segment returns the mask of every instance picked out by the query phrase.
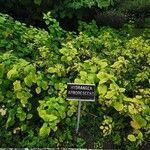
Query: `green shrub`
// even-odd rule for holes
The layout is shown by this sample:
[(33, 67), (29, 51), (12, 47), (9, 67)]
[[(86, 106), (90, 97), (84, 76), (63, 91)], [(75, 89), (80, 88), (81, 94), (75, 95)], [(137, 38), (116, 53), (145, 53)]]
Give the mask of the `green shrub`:
[[(48, 26), (49, 31), (29, 27), (14, 20), (6, 15), (0, 15), (0, 93), (0, 125), (2, 129), (0, 132), (0, 138), (3, 139), (0, 143), (3, 147), (12, 147), (13, 143), (8, 144), (4, 143), (5, 139), (12, 140), (13, 137), (19, 136), (20, 138), (19, 144), (15, 147), (75, 147), (78, 145), (85, 145), (85, 140), (79, 137), (74, 144), (74, 130), (76, 123), (77, 102), (73, 101), (66, 101), (66, 86), (68, 82), (83, 83), (92, 83), (96, 84), (96, 103), (84, 103), (82, 115), (88, 117), (89, 112), (95, 114), (98, 118), (99, 134), (103, 134), (104, 137), (109, 137), (116, 144), (131, 150), (132, 146), (137, 148), (149, 137), (150, 129), (150, 93), (149, 82), (150, 72), (149, 68), (150, 64), (150, 41), (145, 33), (135, 37), (131, 26), (127, 29), (116, 30), (108, 27), (98, 28), (94, 21), (89, 24), (80, 22), (79, 30), (79, 34), (64, 31), (56, 20), (52, 18), (50, 13), (44, 15), (45, 21)], [(14, 141), (19, 140), (17, 137)]]

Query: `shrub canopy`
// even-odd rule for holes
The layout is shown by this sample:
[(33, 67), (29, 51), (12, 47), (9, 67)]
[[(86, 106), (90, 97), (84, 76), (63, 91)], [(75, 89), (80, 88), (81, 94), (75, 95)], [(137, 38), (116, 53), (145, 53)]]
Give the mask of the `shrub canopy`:
[[(92, 103), (84, 102), (82, 109), (83, 125), (87, 125), (87, 120), (89, 114), (93, 114), (97, 117), (96, 122), (98, 129), (96, 134), (101, 136), (108, 137), (116, 144), (128, 148), (140, 146), (149, 136), (150, 130), (150, 90), (149, 86), (150, 68), (150, 48), (149, 31), (148, 29), (138, 35), (135, 34), (133, 25), (127, 25), (123, 28), (119, 30), (107, 27), (103, 27), (99, 28), (94, 21), (88, 24), (84, 22), (80, 22), (78, 33), (64, 31), (56, 20), (51, 17), (51, 13), (46, 13), (44, 18), (49, 30), (47, 31), (33, 27), (28, 27), (6, 15), (0, 14), (0, 128), (0, 145), (3, 147), (51, 147), (55, 146), (64, 147), (75, 147), (66, 143), (74, 140), (74, 129), (76, 125), (77, 102), (73, 101), (66, 101), (66, 86), (68, 82), (83, 83), (92, 83), (96, 84), (96, 102)], [(13, 145), (15, 140), (19, 140), (18, 145)], [(81, 146), (82, 141), (78, 139), (78, 143)], [(86, 131), (90, 130), (90, 126)]]

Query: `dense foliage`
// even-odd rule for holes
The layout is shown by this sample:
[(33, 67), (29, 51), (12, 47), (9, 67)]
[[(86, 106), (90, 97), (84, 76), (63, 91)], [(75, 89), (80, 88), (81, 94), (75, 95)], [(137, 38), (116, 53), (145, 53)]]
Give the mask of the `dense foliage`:
[(77, 26), (78, 19), (83, 20), (90, 21), (93, 19), (95, 19), (97, 23), (103, 26), (107, 25), (115, 28), (122, 27), (125, 22), (126, 24), (129, 20), (133, 20), (135, 21), (137, 26), (142, 27), (150, 27), (150, 8), (149, 10), (150, 5), (150, 1), (148, 0), (124, 0), (126, 1), (118, 0), (18, 0), (1, 0), (0, 3), (0, 11), (4, 13), (9, 14), (22, 21), (36, 26), (45, 27), (43, 23), (43, 12), (46, 13), (47, 11), (51, 11), (55, 17), (56, 18), (60, 20), (61, 26), (68, 30), (74, 30), (78, 27)]
[[(130, 24), (119, 30), (107, 27), (99, 28), (94, 21), (88, 24), (84, 22), (80, 22), (78, 33), (64, 31), (56, 20), (52, 18), (50, 13), (44, 15), (45, 23), (47, 24), (49, 31), (42, 30), (32, 27), (26, 27), (26, 25), (14, 20), (10, 17), (6, 15), (0, 14), (0, 128), (0, 143), (1, 147), (84, 147), (86, 143), (86, 138), (82, 134), (76, 135), (74, 132), (76, 125), (77, 102), (73, 101), (66, 101), (66, 86), (68, 82), (83, 83), (92, 83), (96, 84), (96, 102), (92, 103), (85, 102), (82, 106), (81, 119), (81, 130), (84, 125), (85, 131), (93, 133), (94, 127), (96, 130), (96, 134), (91, 142), (92, 148), (100, 148), (105, 140), (110, 139), (114, 144), (123, 149), (137, 149), (150, 137), (150, 90), (149, 86), (150, 68), (150, 41), (149, 36), (150, 31), (148, 29), (138, 35), (134, 35), (134, 26)], [(98, 147), (93, 147), (98, 143)], [(90, 117), (91, 113), (94, 118)]]

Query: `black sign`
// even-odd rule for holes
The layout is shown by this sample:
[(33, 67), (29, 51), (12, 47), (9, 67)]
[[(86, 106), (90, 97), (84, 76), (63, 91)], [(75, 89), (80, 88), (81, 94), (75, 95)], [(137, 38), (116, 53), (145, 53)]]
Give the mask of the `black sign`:
[(80, 84), (72, 83), (68, 83), (67, 88), (67, 100), (73, 100), (88, 101), (95, 101), (95, 84)]

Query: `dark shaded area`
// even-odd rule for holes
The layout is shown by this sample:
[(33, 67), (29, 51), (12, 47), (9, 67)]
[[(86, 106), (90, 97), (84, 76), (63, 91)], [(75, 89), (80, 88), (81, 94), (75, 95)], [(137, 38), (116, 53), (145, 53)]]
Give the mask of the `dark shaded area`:
[(124, 8), (127, 4), (123, 5), (121, 1), (119, 1), (112, 7), (108, 9), (101, 9), (96, 7), (86, 8), (88, 7), (78, 9), (74, 9), (68, 8), (62, 5), (64, 5), (62, 1), (58, 0), (55, 1), (51, 0), (45, 0), (39, 5), (35, 4), (34, 1), (28, 0), (24, 1), (20, 0), (21, 1), (11, 0), (13, 1), (7, 0), (1, 0), (0, 3), (0, 12), (5, 13), (10, 15), (17, 20), (24, 22), (28, 25), (31, 25), (42, 28), (46, 28), (46, 26), (42, 18), (43, 18), (43, 13), (45, 13), (51, 10), (55, 18), (59, 21), (61, 26), (66, 30), (72, 31), (76, 31), (78, 26), (78, 20), (82, 20), (88, 22), (94, 19), (95, 19), (98, 25), (103, 26), (111, 26), (109, 27), (119, 28), (123, 26), (123, 25), (131, 20), (135, 21), (137, 27), (142, 28), (146, 27), (150, 28), (150, 5), (144, 5), (137, 8), (134, 7)]

